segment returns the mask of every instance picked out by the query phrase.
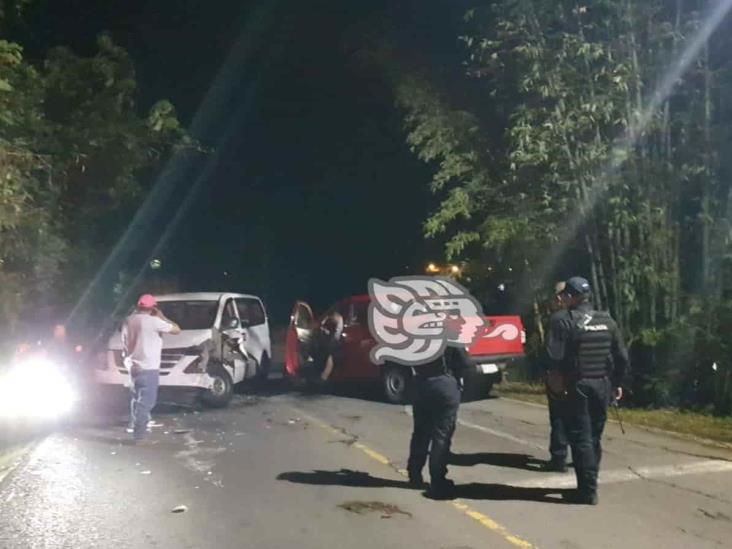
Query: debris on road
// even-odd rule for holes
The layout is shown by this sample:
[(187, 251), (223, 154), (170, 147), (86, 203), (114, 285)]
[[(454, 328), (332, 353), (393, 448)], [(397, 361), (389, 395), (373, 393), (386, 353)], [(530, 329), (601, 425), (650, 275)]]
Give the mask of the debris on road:
[(187, 512), (188, 508), (186, 505), (181, 505), (177, 506), (170, 511), (173, 513), (183, 513)]
[(177, 429), (172, 432), (177, 435), (190, 433), (191, 431), (191, 429)]
[(340, 443), (348, 446), (352, 446), (354, 444), (358, 441), (358, 437), (352, 437), (354, 438), (344, 439), (330, 440), (329, 443)]
[(379, 513), (382, 518), (391, 518), (395, 515), (403, 515), (411, 518), (412, 514), (399, 508), (398, 506), (376, 501), (368, 501), (364, 502), (360, 501), (350, 501), (338, 505), (338, 507), (355, 514), (363, 515), (369, 513)]
[(145, 475), (150, 475), (151, 473), (151, 471), (149, 470), (143, 470), (145, 471), (141, 471), (140, 474)]

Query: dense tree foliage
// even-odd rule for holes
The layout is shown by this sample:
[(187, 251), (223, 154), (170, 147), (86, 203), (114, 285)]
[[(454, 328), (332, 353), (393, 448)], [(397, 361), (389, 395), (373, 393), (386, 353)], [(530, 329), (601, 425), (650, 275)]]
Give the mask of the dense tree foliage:
[[(436, 167), (431, 187), (445, 197), (440, 208), (426, 223), (426, 235), (447, 237), (446, 255), (472, 261), (474, 278), (480, 278), (486, 265), (512, 264), (533, 306), (523, 310), (533, 316), (534, 342), (540, 343), (545, 315), (540, 304), (555, 279), (577, 271), (594, 283), (596, 306), (613, 311), (634, 349), (637, 401), (663, 403), (685, 401), (714, 405), (718, 412), (730, 412), (731, 372), (729, 268), (730, 249), (730, 146), (732, 142), (729, 31), (717, 32), (705, 43), (669, 96), (654, 104), (654, 93), (669, 71), (682, 58), (716, 2), (701, 0), (502, 0), (483, 3), (466, 14), (464, 42), (466, 47), (464, 79), (450, 87), (471, 86), (481, 91), (482, 105), (468, 106), (455, 101), (442, 83), (412, 74), (396, 81), (397, 103), (404, 109), (409, 143), (418, 156)], [(577, 229), (562, 241), (568, 227)]]
[[(0, 39), (0, 330), (5, 340), (23, 315), (47, 306), (55, 306), (62, 310), (72, 305), (128, 222), (160, 162), (174, 146), (185, 144), (186, 139), (178, 123), (173, 106), (165, 100), (155, 104), (145, 116), (139, 115), (135, 103), (137, 91), (134, 68), (127, 53), (104, 34), (98, 38), (98, 51), (93, 57), (80, 57), (64, 47), (52, 49), (41, 62), (32, 62), (24, 58), (22, 45)], [(23, 2), (3, 2), (0, 6), (0, 28), (17, 17)]]

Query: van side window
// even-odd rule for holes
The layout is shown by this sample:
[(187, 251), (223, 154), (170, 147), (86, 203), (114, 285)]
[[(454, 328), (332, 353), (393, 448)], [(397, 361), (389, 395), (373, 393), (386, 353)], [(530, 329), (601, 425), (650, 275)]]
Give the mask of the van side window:
[(236, 303), (240, 318), (243, 326), (248, 327), (258, 326), (264, 324), (266, 320), (266, 316), (264, 310), (260, 301), (252, 298), (237, 298)]

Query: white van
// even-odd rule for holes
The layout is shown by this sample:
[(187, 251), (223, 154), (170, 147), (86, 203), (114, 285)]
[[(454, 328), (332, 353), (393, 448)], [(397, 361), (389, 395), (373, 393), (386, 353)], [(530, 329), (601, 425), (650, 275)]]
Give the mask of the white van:
[[(182, 330), (178, 335), (164, 334), (160, 378), (161, 393), (168, 389), (199, 389), (206, 404), (216, 407), (225, 407), (231, 399), (234, 385), (251, 378), (267, 379), (271, 357), (270, 327), (262, 300), (252, 295), (228, 293), (183, 293), (156, 296), (159, 308), (165, 316), (178, 324)], [(123, 363), (121, 330), (117, 330), (109, 340), (106, 364), (100, 365), (96, 372), (97, 383), (130, 387), (129, 374)]]

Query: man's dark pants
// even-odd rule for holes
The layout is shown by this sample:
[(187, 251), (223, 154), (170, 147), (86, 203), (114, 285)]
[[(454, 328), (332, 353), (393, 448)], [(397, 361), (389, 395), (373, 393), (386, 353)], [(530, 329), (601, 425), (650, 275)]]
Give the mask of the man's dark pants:
[(563, 413), (564, 402), (550, 396), (548, 399), (551, 431), (550, 436), (550, 445), (549, 449), (552, 463), (558, 465), (563, 465), (566, 463), (569, 443), (566, 430)]
[(413, 409), (414, 428), (410, 446), (410, 454), (407, 467), (410, 478), (419, 478), (424, 467), (429, 453), (429, 466), (431, 485), (438, 487), (445, 482), (451, 442), (455, 429), (460, 401), (460, 392), (457, 380), (452, 375), (445, 374), (423, 379), (416, 378), (416, 394)]
[(594, 494), (597, 490), (597, 480), (602, 454), (601, 439), (606, 421), (611, 389), (609, 380), (605, 378), (579, 379), (570, 393), (567, 401), (566, 418), (567, 432), (572, 449), (572, 454), (578, 485), (578, 490), (584, 494)]
[(133, 426), (133, 435), (135, 439), (143, 439), (147, 431), (147, 424), (150, 419), (150, 414), (157, 402), (159, 379), (159, 370), (140, 370), (132, 376), (131, 399), (131, 419)]

